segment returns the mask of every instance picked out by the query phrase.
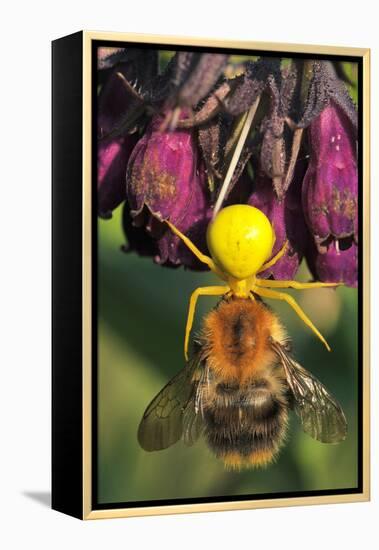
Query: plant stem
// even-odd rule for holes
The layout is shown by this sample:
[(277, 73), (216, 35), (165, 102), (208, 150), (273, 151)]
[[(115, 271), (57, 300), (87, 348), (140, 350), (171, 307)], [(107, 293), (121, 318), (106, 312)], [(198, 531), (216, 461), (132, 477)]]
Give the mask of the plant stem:
[(286, 192), (288, 188), (292, 181), (295, 167), (301, 143), (303, 132), (303, 128), (296, 128), (294, 131), (292, 146), (291, 151), (291, 156), (290, 161), (287, 172), (284, 185), (284, 189)]
[(217, 215), (227, 194), (233, 175), (243, 149), (247, 137), (261, 97), (259, 95), (249, 110), (236, 146), (223, 183), (216, 202), (213, 213), (213, 218)]

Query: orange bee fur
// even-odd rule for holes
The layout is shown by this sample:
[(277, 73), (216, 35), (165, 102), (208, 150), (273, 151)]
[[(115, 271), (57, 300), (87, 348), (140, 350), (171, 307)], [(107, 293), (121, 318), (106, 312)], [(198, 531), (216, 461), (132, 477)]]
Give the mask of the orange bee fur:
[(275, 458), (275, 454), (270, 450), (260, 451), (253, 452), (246, 456), (244, 456), (236, 452), (225, 453), (222, 457), (225, 467), (229, 470), (240, 470), (246, 468), (250, 469), (252, 468), (259, 468), (267, 466), (273, 462)]
[(285, 345), (287, 341), (286, 331), (276, 315), (262, 301), (231, 297), (222, 300), (215, 309), (205, 316), (200, 339), (208, 372), (207, 376), (201, 383), (200, 393), (207, 440), (210, 447), (223, 462), (228, 469), (236, 469), (265, 466), (274, 460), (283, 444), (287, 427), (288, 415), (287, 388), (283, 372), (271, 345), (272, 339)]
[(210, 368), (221, 378), (226, 381), (236, 380), (241, 384), (254, 377), (260, 377), (276, 360), (275, 355), (269, 344), (270, 337), (279, 342), (285, 342), (287, 338), (286, 331), (274, 313), (261, 302), (255, 300), (235, 299), (221, 301), (217, 308), (212, 311), (205, 317), (203, 327), (203, 336), (206, 343), (206, 351)]

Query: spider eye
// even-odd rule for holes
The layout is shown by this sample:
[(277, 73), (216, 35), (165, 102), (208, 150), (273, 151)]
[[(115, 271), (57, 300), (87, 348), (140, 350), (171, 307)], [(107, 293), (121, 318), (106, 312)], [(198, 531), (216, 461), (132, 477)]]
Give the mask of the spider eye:
[(207, 244), (212, 257), (218, 266), (227, 274), (238, 279), (244, 279), (258, 272), (271, 255), (275, 239), (274, 231), (269, 220), (262, 211), (254, 207), (240, 204), (242, 205), (234, 205), (223, 208), (209, 225), (207, 231)]

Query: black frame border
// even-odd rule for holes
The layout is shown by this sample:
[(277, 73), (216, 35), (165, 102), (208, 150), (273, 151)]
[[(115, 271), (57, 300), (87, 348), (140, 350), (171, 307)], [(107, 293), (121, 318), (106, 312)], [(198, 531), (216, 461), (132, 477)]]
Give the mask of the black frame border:
[(83, 487), (83, 428), (82, 424), (83, 408), (82, 360), (82, 264), (83, 260), (82, 227), (83, 202), (82, 197), (82, 179), (83, 159), (82, 152), (83, 128), (83, 33), (79, 32), (54, 41), (52, 45), (52, 458), (52, 508), (79, 518), (83, 517), (82, 501)]

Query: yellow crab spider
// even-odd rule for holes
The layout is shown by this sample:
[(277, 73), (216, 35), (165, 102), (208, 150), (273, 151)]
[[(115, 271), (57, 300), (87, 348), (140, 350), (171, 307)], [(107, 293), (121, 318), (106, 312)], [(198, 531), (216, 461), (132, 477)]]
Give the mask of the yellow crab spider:
[(303, 311), (292, 296), (286, 293), (275, 290), (288, 288), (301, 289), (311, 289), (323, 287), (336, 287), (339, 283), (302, 283), (290, 280), (273, 280), (261, 279), (257, 277), (259, 273), (274, 265), (285, 253), (287, 242), (275, 256), (271, 258), (275, 239), (275, 233), (269, 220), (261, 210), (248, 205), (239, 204), (226, 207), (220, 210), (208, 227), (207, 232), (207, 242), (211, 257), (204, 254), (193, 244), (191, 240), (179, 231), (174, 225), (167, 221), (170, 228), (184, 243), (200, 261), (208, 266), (210, 270), (227, 284), (221, 286), (199, 287), (191, 295), (185, 332), (184, 353), (187, 361), (189, 339), (194, 317), (197, 300), (199, 296), (219, 296), (226, 295), (244, 298), (255, 299), (254, 294), (266, 298), (286, 301), (294, 310), (304, 323), (310, 327), (330, 352), (330, 347), (322, 335)]

